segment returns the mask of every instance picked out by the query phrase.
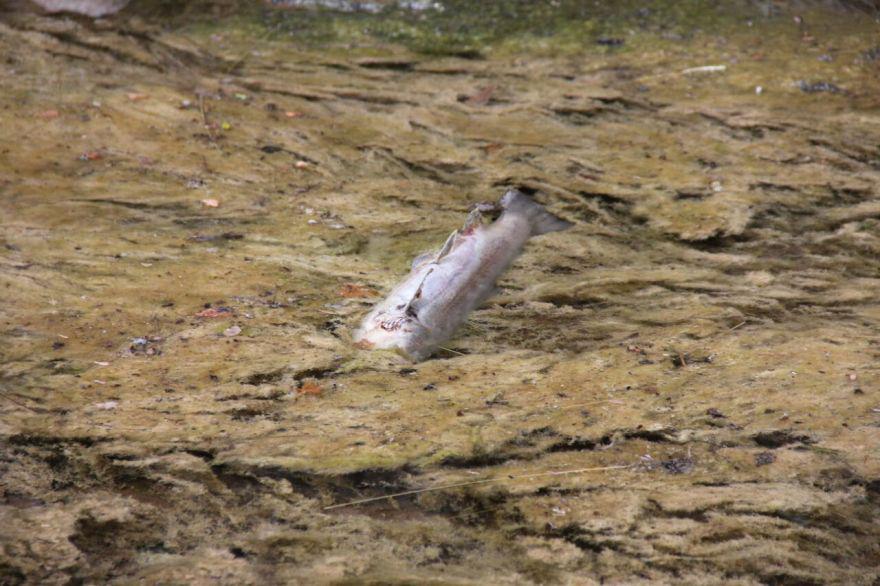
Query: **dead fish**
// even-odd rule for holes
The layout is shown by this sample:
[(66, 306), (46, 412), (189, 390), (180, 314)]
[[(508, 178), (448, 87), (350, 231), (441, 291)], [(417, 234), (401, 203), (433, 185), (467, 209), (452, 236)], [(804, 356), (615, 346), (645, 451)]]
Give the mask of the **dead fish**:
[[(470, 312), (477, 307), (493, 292), (496, 281), (521, 252), (530, 237), (569, 228), (572, 224), (551, 214), (528, 196), (517, 190), (508, 190), (497, 204), (477, 204), (470, 212), (463, 227), (451, 234), (439, 251), (420, 255), (413, 261), (411, 272), (391, 293), (366, 316), (353, 338), (357, 346), (364, 349), (393, 349), (413, 361), (424, 360), (450, 337), (465, 320)], [(499, 218), (490, 224), (483, 225), (483, 213), (501, 211)]]

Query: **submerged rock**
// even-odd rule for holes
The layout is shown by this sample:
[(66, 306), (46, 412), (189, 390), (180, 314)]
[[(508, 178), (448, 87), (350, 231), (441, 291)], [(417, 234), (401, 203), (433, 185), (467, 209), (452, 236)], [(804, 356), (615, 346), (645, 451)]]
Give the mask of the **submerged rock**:
[(842, 91), (840, 87), (832, 83), (823, 81), (812, 82), (808, 82), (801, 80), (795, 83), (800, 90), (806, 93), (818, 93), (822, 92), (835, 93), (839, 93)]

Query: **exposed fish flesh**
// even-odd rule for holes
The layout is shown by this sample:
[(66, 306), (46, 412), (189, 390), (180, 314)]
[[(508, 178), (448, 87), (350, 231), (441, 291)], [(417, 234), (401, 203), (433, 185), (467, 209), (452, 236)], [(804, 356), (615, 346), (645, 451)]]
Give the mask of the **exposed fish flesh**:
[[(391, 293), (366, 316), (353, 338), (357, 346), (366, 349), (394, 349), (413, 361), (424, 360), (451, 336), (472, 310), (479, 306), (493, 291), (497, 279), (521, 252), (528, 239), (533, 236), (566, 229), (572, 224), (551, 214), (528, 196), (517, 190), (509, 190), (497, 204), (477, 204), (469, 214), (463, 227), (453, 232), (439, 251), (420, 255), (413, 261), (411, 272)], [(501, 211), (500, 215), (492, 224), (483, 225), (483, 214), (490, 211)]]

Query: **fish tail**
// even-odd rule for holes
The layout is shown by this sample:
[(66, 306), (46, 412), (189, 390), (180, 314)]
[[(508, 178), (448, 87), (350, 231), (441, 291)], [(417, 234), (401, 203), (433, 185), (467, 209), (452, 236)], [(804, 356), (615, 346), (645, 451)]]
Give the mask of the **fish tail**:
[(570, 228), (573, 224), (550, 213), (541, 205), (527, 195), (516, 189), (512, 189), (507, 191), (500, 201), (501, 206), (504, 210), (504, 213), (508, 213), (525, 216), (528, 220), (531, 227), (531, 235), (534, 236), (551, 232), (564, 230)]

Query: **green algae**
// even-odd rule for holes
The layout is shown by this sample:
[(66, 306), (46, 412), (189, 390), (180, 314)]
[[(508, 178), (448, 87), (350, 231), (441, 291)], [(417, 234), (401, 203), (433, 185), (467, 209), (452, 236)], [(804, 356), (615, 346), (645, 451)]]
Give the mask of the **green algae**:
[(701, 32), (723, 33), (742, 18), (743, 8), (750, 7), (757, 17), (761, 15), (746, 3), (717, 3), (695, 0), (684, 2), (654, 2), (649, 5), (635, 1), (615, 2), (544, 1), (484, 2), (477, 8), (467, 1), (444, 2), (442, 6), (413, 11), (390, 4), (377, 13), (362, 12), (340, 13), (327, 10), (265, 10), (261, 18), (267, 29), (278, 35), (288, 35), (306, 43), (345, 43), (359, 45), (380, 42), (398, 44), (424, 55), (478, 57), (483, 51), (505, 46), (510, 51), (520, 50), (545, 52), (549, 50), (565, 51), (590, 49), (597, 52), (613, 51), (619, 43), (596, 44), (603, 39), (620, 39), (621, 49), (626, 50), (628, 37), (635, 37), (635, 31), (657, 37), (682, 38)]

